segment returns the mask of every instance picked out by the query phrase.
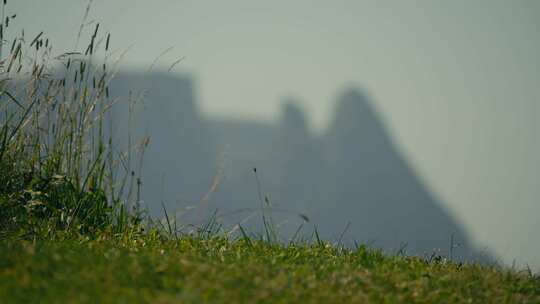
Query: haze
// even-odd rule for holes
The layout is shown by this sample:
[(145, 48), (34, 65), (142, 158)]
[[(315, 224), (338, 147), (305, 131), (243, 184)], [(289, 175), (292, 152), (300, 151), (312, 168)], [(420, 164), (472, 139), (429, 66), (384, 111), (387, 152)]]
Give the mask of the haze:
[[(386, 124), (401, 153), (422, 181), (459, 221), (479, 246), (487, 246), (506, 261), (540, 265), (540, 243), (536, 234), (540, 227), (538, 198), (540, 194), (540, 142), (538, 138), (540, 110), (540, 35), (540, 3), (536, 1), (331, 1), (224, 1), (220, 2), (174, 1), (95, 0), (89, 15), (112, 33), (113, 47), (118, 50), (130, 49), (122, 62), (128, 68), (147, 69), (163, 50), (175, 47), (159, 59), (155, 69), (166, 69), (177, 59), (186, 56), (171, 73), (191, 73), (195, 76), (199, 108), (208, 117), (237, 118), (266, 122), (275, 121), (284, 97), (295, 97), (307, 112), (309, 126), (323, 133), (333, 116), (333, 101), (343, 88), (353, 86), (364, 88)], [(17, 24), (25, 24), (29, 37), (45, 29), (53, 39), (58, 52), (73, 48), (87, 1), (51, 0), (44, 4), (26, 0), (10, 3), (10, 10), (18, 14)], [(58, 22), (54, 25), (47, 21), (52, 17)]]

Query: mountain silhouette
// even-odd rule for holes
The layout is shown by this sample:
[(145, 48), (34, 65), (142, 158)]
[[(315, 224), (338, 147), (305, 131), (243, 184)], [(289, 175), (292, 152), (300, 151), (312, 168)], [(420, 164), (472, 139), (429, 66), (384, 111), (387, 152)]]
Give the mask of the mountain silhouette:
[(372, 241), (377, 247), (397, 249), (405, 245), (406, 250), (419, 254), (438, 248), (445, 252), (449, 251), (451, 239), (460, 244), (459, 252), (472, 252), (464, 230), (449, 214), (422, 183), (399, 152), (385, 128), (382, 120), (366, 95), (357, 89), (348, 89), (339, 97), (333, 122), (324, 138), (325, 156), (325, 187), (321, 195), (328, 204), (322, 204), (315, 221), (320, 222), (322, 232), (338, 234), (346, 222), (350, 222), (349, 234), (359, 239)]
[[(222, 223), (232, 225), (238, 223), (255, 231), (261, 227), (260, 208), (266, 197), (272, 206), (274, 219), (284, 236), (291, 236), (300, 224), (315, 224), (320, 235), (328, 239), (350, 244), (354, 241), (367, 242), (378, 248), (393, 252), (404, 249), (408, 254), (429, 255), (434, 252), (447, 255), (451, 251), (454, 259), (489, 259), (486, 254), (482, 257), (474, 249), (465, 231), (421, 181), (393, 143), (383, 121), (365, 92), (357, 88), (345, 89), (337, 100), (335, 114), (328, 130), (322, 135), (312, 134), (308, 127), (307, 120), (298, 102), (291, 98), (284, 101), (280, 118), (276, 124), (226, 119), (206, 119), (197, 110), (192, 78), (188, 75), (181, 76), (159, 73), (120, 72), (112, 86), (115, 96), (134, 96), (134, 92), (144, 92), (144, 101), (132, 106), (131, 124), (127, 124), (129, 107), (124, 104), (116, 106), (113, 113), (119, 134), (125, 133), (129, 126), (134, 137), (150, 136), (150, 143), (145, 153), (142, 179), (144, 204), (154, 216), (160, 214), (162, 201), (168, 209), (185, 212), (184, 222), (202, 222), (214, 210), (218, 210)], [(119, 141), (126, 147), (125, 138)], [(188, 211), (191, 207), (199, 211)]]
[[(116, 104), (113, 112), (118, 144), (121, 151), (127, 151), (127, 133), (131, 134), (133, 147), (145, 137), (149, 137), (149, 143), (144, 152), (142, 175), (142, 199), (146, 208), (154, 215), (162, 211), (162, 203), (170, 210), (176, 210), (178, 206), (188, 206), (197, 203), (208, 189), (214, 170), (212, 157), (209, 148), (209, 138), (206, 126), (197, 110), (191, 77), (173, 77), (164, 73), (153, 73), (149, 75), (131, 72), (120, 72), (111, 84), (112, 94), (128, 99)], [(136, 166), (139, 159), (132, 158), (132, 167)]]

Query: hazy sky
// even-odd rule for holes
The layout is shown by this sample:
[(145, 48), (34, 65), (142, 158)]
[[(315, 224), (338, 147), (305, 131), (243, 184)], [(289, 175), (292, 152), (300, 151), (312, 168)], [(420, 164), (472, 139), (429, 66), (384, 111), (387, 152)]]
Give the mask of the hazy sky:
[[(112, 32), (113, 49), (121, 50), (131, 48), (124, 60), (124, 64), (147, 68), (160, 53), (170, 47), (175, 47), (158, 62), (158, 66), (167, 67), (179, 57), (186, 57), (173, 71), (195, 73), (202, 112), (209, 115), (244, 117), (266, 120), (275, 119), (282, 96), (298, 97), (310, 117), (311, 127), (323, 131), (331, 116), (335, 96), (344, 86), (355, 85), (365, 88), (386, 121), (400, 147), (422, 178), (466, 227), (476, 241), (493, 249), (509, 263), (514, 259), (540, 266), (540, 137), (540, 1), (496, 0), (400, 1), (299, 1), (283, 0), (263, 1), (95, 0), (90, 16), (102, 23), (102, 28)], [(25, 24), (29, 37), (45, 29), (54, 40), (58, 53), (74, 46), (86, 1), (64, 0), (10, 0), (9, 11), (18, 13), (17, 24)]]

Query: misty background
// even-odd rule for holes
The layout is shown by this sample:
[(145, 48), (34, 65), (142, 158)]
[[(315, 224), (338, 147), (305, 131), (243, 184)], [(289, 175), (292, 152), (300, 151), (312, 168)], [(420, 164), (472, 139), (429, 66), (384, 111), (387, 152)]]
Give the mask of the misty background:
[[(267, 126), (282, 126), (284, 100), (292, 99), (305, 115), (306, 125), (315, 138), (331, 137), (339, 100), (355, 92), (366, 99), (376, 114), (376, 126), (383, 125), (392, 149), (406, 165), (402, 175), (416, 184), (410, 188), (423, 197), (430, 210), (448, 220), (447, 227), (458, 227), (456, 233), (479, 249), (488, 248), (505, 261), (540, 265), (540, 243), (535, 235), (540, 227), (539, 214), (540, 146), (538, 138), (540, 106), (540, 69), (539, 50), (540, 3), (533, 1), (382, 1), (336, 1), (332, 2), (296, 1), (275, 1), (264, 3), (249, 1), (230, 1), (210, 4), (197, 1), (103, 1), (95, 0), (89, 18), (99, 20), (104, 28), (112, 33), (112, 47), (120, 52), (129, 49), (121, 64), (142, 75), (164, 50), (174, 47), (156, 62), (154, 70), (166, 70), (179, 58), (186, 56), (166, 77), (192, 78), (194, 109), (212, 130), (212, 122), (253, 122)], [(26, 0), (10, 3), (10, 9), (19, 14), (17, 24), (24, 24), (30, 37), (44, 30), (50, 34), (59, 53), (74, 46), (86, 1), (48, 1), (44, 3)], [(222, 153), (211, 148), (215, 141), (209, 138), (210, 153)], [(274, 174), (261, 171), (261, 179)], [(53, 25), (48, 20), (52, 17), (59, 22)], [(203, 187), (209, 189), (211, 176)], [(211, 199), (219, 200), (219, 192)], [(208, 170), (216, 169), (212, 162)], [(416, 202), (404, 201), (405, 206)], [(249, 163), (246, 168), (259, 165)]]

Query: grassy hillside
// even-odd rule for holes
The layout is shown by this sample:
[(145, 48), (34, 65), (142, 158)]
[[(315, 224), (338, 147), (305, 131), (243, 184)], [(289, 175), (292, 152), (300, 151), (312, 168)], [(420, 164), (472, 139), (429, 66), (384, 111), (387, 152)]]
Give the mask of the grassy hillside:
[(7, 241), (0, 244), (0, 298), (6, 303), (45, 303), (64, 302), (97, 303), (200, 303), (204, 302), (231, 303), (245, 302), (288, 303), (310, 302), (327, 303), (540, 303), (540, 281), (532, 275), (472, 265), (459, 265), (436, 259), (430, 262), (414, 257), (390, 257), (363, 247), (350, 251), (322, 244), (314, 246), (301, 245), (288, 247), (274, 246), (261, 242), (242, 240), (232, 242), (222, 238), (203, 239), (185, 238), (178, 240), (164, 240), (153, 235), (96, 238), (97, 240), (73, 239), (58, 241)]

